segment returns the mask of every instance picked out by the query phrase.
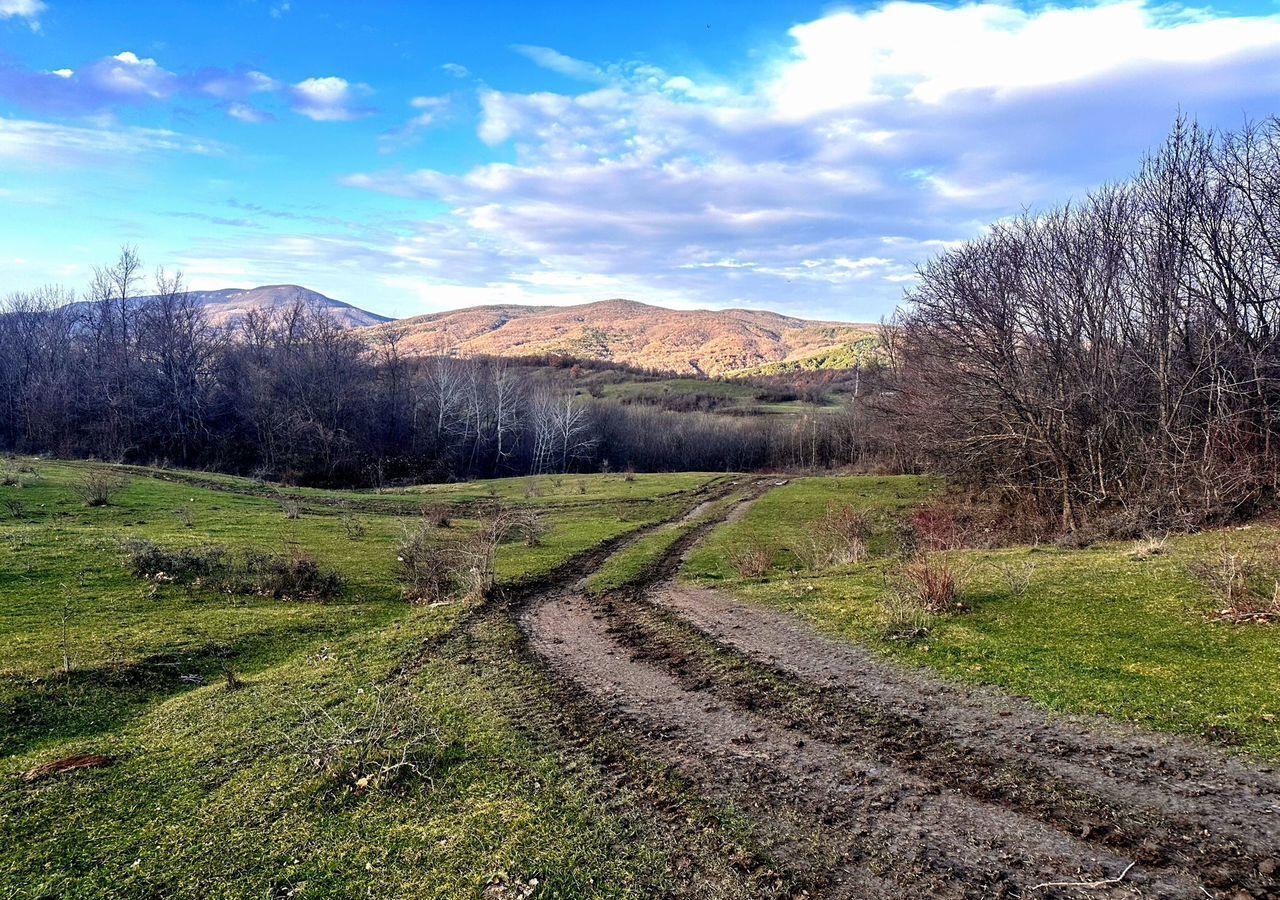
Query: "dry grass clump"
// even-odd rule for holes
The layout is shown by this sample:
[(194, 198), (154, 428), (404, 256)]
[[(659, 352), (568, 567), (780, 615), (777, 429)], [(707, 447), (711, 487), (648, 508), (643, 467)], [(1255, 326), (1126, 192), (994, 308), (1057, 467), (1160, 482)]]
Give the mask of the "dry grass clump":
[(817, 570), (834, 566), (852, 564), (862, 561), (867, 556), (867, 541), (870, 535), (870, 526), (864, 515), (846, 504), (841, 504), (831, 501), (827, 506), (824, 516), (812, 525), (805, 544), (797, 555), (807, 568)]
[(1141, 561), (1166, 554), (1168, 535), (1152, 536), (1142, 538), (1135, 542), (1128, 552), (1128, 557), (1136, 561)]
[(917, 553), (894, 571), (886, 574), (883, 606), (890, 639), (909, 639), (927, 633), (929, 625), (935, 616), (967, 609), (963, 599), (966, 573), (947, 553)]
[(760, 542), (754, 542), (746, 546), (733, 549), (729, 554), (729, 562), (740, 577), (753, 579), (763, 577), (772, 568), (774, 561), (774, 554), (772, 550)]

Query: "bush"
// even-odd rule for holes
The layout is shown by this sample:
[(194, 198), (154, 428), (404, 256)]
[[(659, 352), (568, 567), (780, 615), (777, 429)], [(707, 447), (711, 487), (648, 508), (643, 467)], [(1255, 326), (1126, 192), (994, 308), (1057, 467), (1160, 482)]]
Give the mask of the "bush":
[(429, 526), (439, 528), (451, 528), (450, 509), (447, 505), (436, 503), (426, 503), (421, 506), (420, 511), (422, 517)]
[(258, 592), (279, 599), (304, 600), (319, 600), (332, 598), (341, 592), (342, 580), (335, 571), (322, 567), (314, 557), (303, 554), (290, 556), (269, 556), (264, 558), (257, 569), (259, 588)]
[(753, 579), (762, 577), (772, 568), (774, 560), (774, 552), (761, 543), (756, 542), (743, 548), (736, 548), (729, 553), (729, 562), (740, 577)]
[(439, 762), (447, 746), (435, 724), (427, 715), (420, 700), (413, 692), (399, 686), (379, 686), (366, 691), (360, 691), (351, 705), (333, 712), (323, 708), (304, 708), (301, 728), (296, 732), (286, 732), (285, 739), (312, 769), (350, 789), (358, 791), (388, 789), (409, 775), (426, 776)]
[(920, 553), (904, 564), (890, 583), (890, 593), (896, 602), (911, 605), (928, 614), (939, 614), (965, 608), (962, 601), (963, 587), (963, 575), (955, 563), (943, 553)]
[(362, 541), (367, 534), (367, 528), (362, 520), (357, 517), (348, 510), (344, 510), (340, 515), (340, 522), (349, 540), (354, 541)]
[(291, 498), (282, 498), (280, 501), (282, 510), (286, 518), (290, 520), (296, 520), (300, 518), (301, 514), (301, 506), (298, 500)]
[(250, 550), (238, 557), (223, 547), (212, 546), (201, 548), (167, 548), (143, 539), (131, 539), (123, 545), (130, 570), (138, 577), (159, 584), (176, 583), (194, 587), (205, 587), (231, 594), (254, 594), (278, 599), (321, 600), (332, 598), (340, 593), (343, 583), (337, 573), (323, 567), (312, 557), (305, 555), (273, 555)]
[(1194, 574), (1217, 595), (1219, 607), (1217, 617), (1225, 621), (1263, 623), (1280, 620), (1280, 555), (1275, 548), (1261, 558), (1230, 551), (1224, 547), (1214, 561), (1194, 567)]
[(126, 479), (102, 469), (95, 468), (87, 470), (73, 487), (75, 494), (89, 507), (103, 507), (108, 505), (117, 492), (125, 487)]
[(407, 528), (399, 546), (397, 559), (405, 586), (404, 592), (406, 599), (416, 603), (440, 603), (452, 597), (459, 588), (458, 558), (453, 549), (436, 538), (434, 525), (425, 519), (412, 529)]
[(937, 503), (924, 506), (916, 510), (912, 515), (909, 526), (910, 534), (906, 542), (915, 549), (926, 553), (959, 549), (963, 544), (962, 530), (956, 518), (954, 510)]
[(865, 558), (867, 551), (866, 543), (870, 533), (870, 527), (864, 516), (846, 504), (838, 504), (833, 501), (828, 503), (824, 516), (814, 524), (807, 540), (807, 545), (797, 555), (808, 568), (817, 570), (833, 566), (856, 563)]

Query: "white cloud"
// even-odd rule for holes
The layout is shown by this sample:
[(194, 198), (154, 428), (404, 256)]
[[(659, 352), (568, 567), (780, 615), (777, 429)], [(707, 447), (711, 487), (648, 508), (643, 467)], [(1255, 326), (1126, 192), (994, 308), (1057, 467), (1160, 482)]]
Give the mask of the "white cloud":
[(95, 63), (86, 69), (85, 77), (101, 90), (120, 95), (162, 99), (167, 98), (175, 92), (178, 86), (177, 77), (150, 58), (141, 58), (131, 51), (123, 51), (114, 56)]
[(676, 295), (715, 305), (757, 301), (865, 320), (888, 310), (911, 280), (914, 263), (979, 232), (985, 223), (1031, 205), (1064, 200), (1098, 182), (1125, 176), (1163, 135), (1179, 107), (1214, 123), (1238, 124), (1242, 113), (1268, 114), (1280, 89), (1280, 16), (1224, 17), (1127, 0), (1069, 8), (980, 3), (948, 7), (899, 0), (860, 11), (837, 12), (790, 29), (790, 45), (773, 59), (758, 59), (745, 78), (663, 70), (644, 62), (595, 66), (543, 47), (516, 48), (542, 66), (595, 84), (580, 92), (514, 92), (480, 88), (477, 135), (486, 145), (507, 147), (514, 159), (456, 174), (430, 170), (362, 173), (346, 179), (351, 186), (424, 199), (453, 211), (445, 218), (511, 257), (491, 256), (486, 283), (523, 284), (545, 295), (554, 290), (551, 280), (520, 281), (519, 273), (555, 271), (571, 284), (588, 275), (617, 279), (639, 299)]
[(219, 144), (164, 129), (116, 126), (94, 127), (72, 126), (0, 117), (0, 161), (42, 169), (52, 165), (123, 164), (137, 156), (154, 152), (178, 152), (202, 155), (222, 155), (225, 149)]
[(0, 19), (19, 18), (26, 19), (32, 31), (39, 31), (40, 27), (39, 20), (40, 15), (47, 9), (47, 4), (40, 0), (0, 0)]
[(606, 77), (605, 73), (595, 65), (566, 55), (547, 47), (528, 45), (514, 45), (512, 49), (529, 59), (537, 65), (548, 70), (576, 79), (588, 81), (603, 81)]
[(237, 120), (249, 124), (259, 124), (267, 121), (271, 118), (267, 113), (249, 104), (241, 102), (233, 102), (228, 105), (227, 110), (228, 115)]
[(367, 85), (351, 83), (340, 77), (329, 76), (308, 78), (292, 86), (291, 91), (295, 112), (317, 121), (348, 121), (368, 115), (370, 111), (357, 105), (362, 98), (373, 92)]
[(471, 74), (467, 67), (457, 63), (450, 62), (442, 65), (441, 69), (448, 74), (453, 77), (461, 79), (469, 77)]

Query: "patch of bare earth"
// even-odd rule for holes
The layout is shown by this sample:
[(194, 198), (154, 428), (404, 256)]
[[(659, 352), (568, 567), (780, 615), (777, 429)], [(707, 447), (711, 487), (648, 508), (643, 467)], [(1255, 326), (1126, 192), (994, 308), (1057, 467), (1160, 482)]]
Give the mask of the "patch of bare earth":
[(743, 810), (777, 859), (793, 861), (793, 880), (819, 895), (834, 897), (1280, 897), (1280, 780), (1271, 767), (1178, 738), (1148, 734), (1109, 720), (1062, 718), (1007, 694), (965, 687), (891, 665), (860, 648), (825, 638), (790, 617), (672, 581), (676, 564), (697, 536), (692, 534), (655, 568), (657, 582), (647, 588), (593, 602), (575, 587), (558, 586), (532, 598), (518, 618), (532, 650), (589, 704), (651, 754), (693, 781), (701, 793)]

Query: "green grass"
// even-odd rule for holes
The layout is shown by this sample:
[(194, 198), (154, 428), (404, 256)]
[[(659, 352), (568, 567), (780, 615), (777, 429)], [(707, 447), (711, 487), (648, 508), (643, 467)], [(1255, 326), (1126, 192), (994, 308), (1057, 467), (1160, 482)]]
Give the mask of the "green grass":
[(710, 504), (696, 515), (666, 524), (642, 536), (609, 557), (587, 580), (586, 587), (591, 594), (602, 594), (628, 586), (636, 582), (663, 557), (671, 547), (695, 529), (723, 515), (726, 509), (742, 500), (741, 494), (735, 494)]
[[(863, 563), (821, 572), (805, 571), (790, 548), (801, 546), (807, 527), (834, 497), (864, 508), (887, 524), (929, 489), (916, 479), (802, 479), (767, 495), (739, 522), (718, 529), (690, 559), (683, 574), (694, 581), (722, 586), (746, 599), (798, 614), (833, 636), (865, 644), (906, 664), (928, 666), (959, 680), (995, 685), (1058, 710), (1113, 715), (1157, 729), (1186, 733), (1274, 757), (1280, 756), (1280, 633), (1275, 626), (1229, 624), (1213, 620), (1216, 599), (1192, 573), (1195, 563), (1212, 559), (1224, 546), (1236, 550), (1276, 544), (1280, 529), (1266, 525), (1170, 539), (1165, 553), (1142, 561), (1129, 556), (1130, 544), (1110, 544), (1082, 550), (1025, 547), (951, 554), (969, 574), (967, 596), (973, 611), (934, 618), (927, 636), (913, 641), (890, 640), (884, 603), (884, 574), (894, 566), (892, 528), (878, 529), (872, 541), (872, 557)], [(727, 563), (727, 552), (758, 540), (778, 553), (773, 569), (761, 580), (741, 580)], [(1011, 589), (1006, 570), (1035, 567), (1025, 594)]]
[[(528, 718), (549, 695), (518, 657), (514, 630), (491, 625), (480, 639), (440, 643), (474, 607), (462, 603), (431, 608), (409, 606), (400, 597), (394, 548), (407, 523), (403, 508), (355, 512), (366, 534), (353, 541), (333, 505), (364, 492), (296, 492), (316, 501), (290, 520), (270, 490), (248, 479), (137, 470), (108, 507), (87, 509), (72, 491), (86, 464), (36, 461), (21, 487), (0, 487), (0, 500), (21, 503), (21, 519), (0, 508), (0, 844), (0, 895), (8, 897), (478, 896), (488, 884), (538, 879), (548, 895), (572, 897), (647, 896), (661, 889), (665, 859), (659, 841), (607, 797), (588, 760), (529, 729)], [(586, 482), (586, 493), (554, 484), (538, 497), (525, 497), (519, 480), (497, 486), (498, 495), (540, 507), (549, 530), (539, 547), (505, 544), (498, 554), (498, 580), (511, 583), (545, 574), (585, 549), (678, 513), (710, 475), (570, 476), (564, 483)], [(350, 792), (317, 775), (297, 745), (304, 716), (323, 707), (337, 717), (356, 713), (408, 660), (420, 660), (396, 685), (416, 697), (440, 742), (431, 767), (396, 791)], [(146, 583), (126, 571), (120, 541), (136, 535), (169, 546), (220, 546), (312, 555), (344, 576), (343, 596), (328, 602), (291, 602)], [(36, 765), (78, 753), (106, 753), (114, 765), (28, 783), (17, 776)], [(487, 488), (446, 487), (402, 492), (390, 501), (422, 503), (424, 494), (449, 502), (488, 495)], [(246, 683), (239, 691), (226, 691), (219, 672), (228, 662)], [(476, 527), (463, 504), (450, 536)], [(72, 661), (70, 674), (60, 672), (64, 650)]]

